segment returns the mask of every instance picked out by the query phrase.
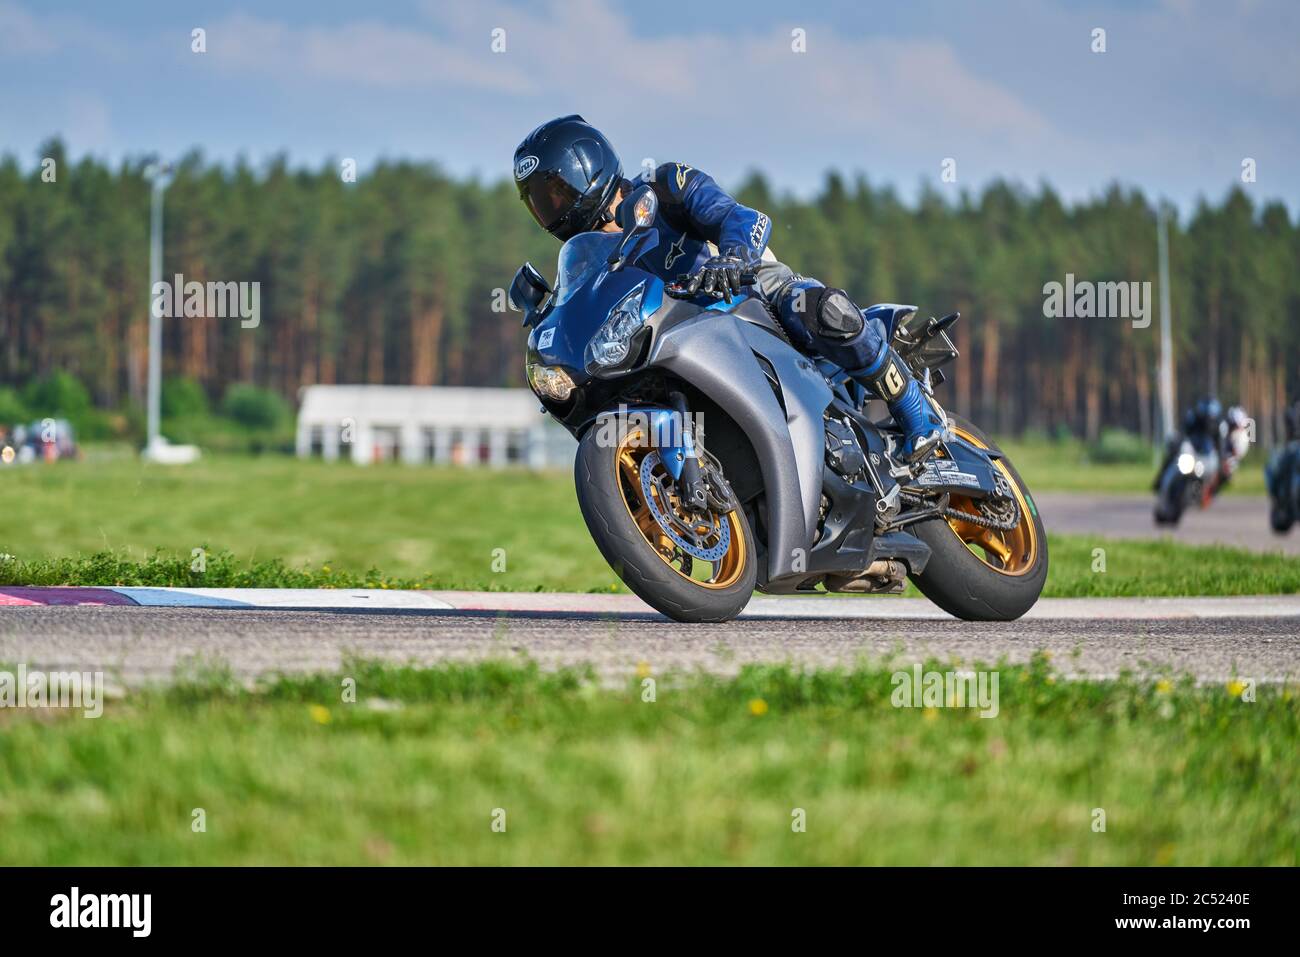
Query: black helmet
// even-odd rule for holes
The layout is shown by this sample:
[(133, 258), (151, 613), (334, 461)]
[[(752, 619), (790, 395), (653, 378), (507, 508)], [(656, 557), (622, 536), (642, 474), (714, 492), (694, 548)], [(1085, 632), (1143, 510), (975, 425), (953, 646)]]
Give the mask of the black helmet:
[(1206, 422), (1216, 421), (1222, 417), (1223, 413), (1222, 404), (1216, 396), (1208, 395), (1198, 400), (1195, 407), (1198, 418)]
[(514, 175), (520, 196), (537, 222), (550, 233), (563, 241), (579, 233), (590, 230), (608, 219), (606, 211), (623, 181), (621, 161), (609, 140), (580, 116), (571, 115), (549, 121), (531, 132), (514, 153)]

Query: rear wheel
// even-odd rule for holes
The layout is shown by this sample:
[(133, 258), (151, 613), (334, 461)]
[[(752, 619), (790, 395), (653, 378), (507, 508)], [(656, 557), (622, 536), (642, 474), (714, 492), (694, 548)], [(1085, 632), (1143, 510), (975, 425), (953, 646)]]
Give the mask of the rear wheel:
[(676, 484), (643, 430), (634, 425), (622, 427), (615, 444), (599, 441), (608, 435), (600, 428), (591, 428), (580, 442), (574, 469), (578, 499), (588, 529), (606, 561), (632, 591), (657, 610), (680, 622), (720, 622), (735, 618), (750, 600), (756, 583), (757, 568), (753, 536), (743, 511), (687, 513), (682, 507)]
[(1274, 500), (1271, 504), (1270, 515), (1270, 525), (1275, 532), (1281, 534), (1287, 533), (1293, 525), (1295, 520), (1290, 510), (1284, 508)]
[[(1009, 529), (992, 529), (982, 522), (991, 515), (970, 497), (952, 495), (949, 507), (972, 516), (933, 519), (913, 525), (910, 529), (930, 547), (932, 553), (924, 572), (911, 578), (925, 596), (952, 615), (965, 620), (1007, 621), (1019, 618), (1035, 604), (1047, 579), (1048, 553), (1045, 529), (1026, 485), (1008, 459), (1001, 457), (991, 460), (1009, 484), (1016, 507), (991, 516), (1004, 524), (1015, 518), (1017, 523)], [(950, 427), (956, 435), (986, 450), (993, 444), (976, 426), (959, 416), (950, 416)]]

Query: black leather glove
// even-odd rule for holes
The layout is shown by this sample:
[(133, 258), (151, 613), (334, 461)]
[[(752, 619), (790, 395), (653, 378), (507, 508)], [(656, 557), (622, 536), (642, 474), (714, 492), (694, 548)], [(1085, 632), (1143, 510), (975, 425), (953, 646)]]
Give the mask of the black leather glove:
[(712, 295), (723, 299), (728, 303), (732, 302), (732, 296), (740, 293), (742, 287), (741, 274), (750, 265), (744, 260), (734, 255), (718, 255), (706, 261), (684, 286), (686, 293), (692, 296), (700, 293)]

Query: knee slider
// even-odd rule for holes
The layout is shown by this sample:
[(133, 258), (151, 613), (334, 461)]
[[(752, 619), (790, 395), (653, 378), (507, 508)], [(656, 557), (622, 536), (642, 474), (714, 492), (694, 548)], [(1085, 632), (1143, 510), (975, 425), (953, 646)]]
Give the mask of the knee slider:
[(864, 328), (864, 322), (861, 312), (845, 291), (835, 288), (820, 288), (816, 290), (810, 290), (808, 294), (810, 313), (814, 318), (817, 333), (827, 339), (844, 341), (852, 339), (860, 335)]

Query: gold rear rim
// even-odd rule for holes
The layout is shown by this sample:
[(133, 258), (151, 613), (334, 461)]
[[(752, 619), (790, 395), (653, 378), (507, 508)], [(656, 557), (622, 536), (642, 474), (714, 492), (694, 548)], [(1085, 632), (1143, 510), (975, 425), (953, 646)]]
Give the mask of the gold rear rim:
[[(1039, 545), (1033, 516), (1023, 489), (1001, 459), (992, 459), (993, 464), (1001, 471), (1016, 499), (1020, 520), (1015, 528), (1004, 531), (992, 529), (958, 518), (948, 518), (947, 522), (954, 534), (988, 567), (1001, 574), (1013, 577), (1026, 574), (1036, 563)], [(950, 497), (950, 508), (977, 516), (980, 510), (970, 497), (955, 494)], [(951, 426), (952, 431), (961, 438), (982, 449), (988, 450), (988, 445), (961, 427)]]
[[(745, 567), (747, 545), (738, 509), (721, 516), (711, 513), (692, 515), (684, 512), (674, 486), (665, 495), (652, 483), (651, 492), (660, 511), (687, 526), (706, 541), (720, 541), (721, 523), (726, 523), (730, 541), (726, 552), (716, 561), (692, 557), (671, 538), (656, 518), (642, 488), (641, 473), (646, 457), (654, 451), (641, 430), (633, 429), (623, 434), (614, 462), (615, 478), (629, 515), (645, 540), (664, 563), (681, 577), (702, 588), (723, 589), (732, 586), (740, 579)], [(667, 476), (666, 467), (659, 463), (652, 467), (662, 477)]]

